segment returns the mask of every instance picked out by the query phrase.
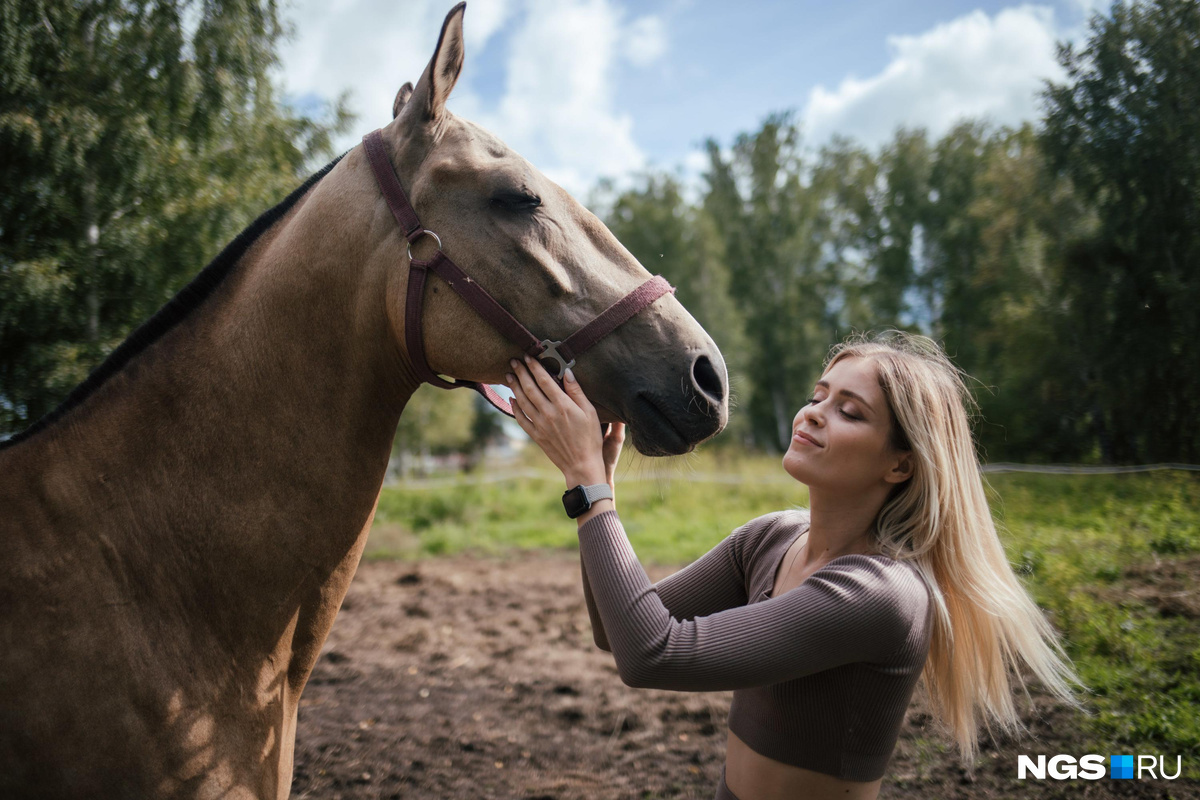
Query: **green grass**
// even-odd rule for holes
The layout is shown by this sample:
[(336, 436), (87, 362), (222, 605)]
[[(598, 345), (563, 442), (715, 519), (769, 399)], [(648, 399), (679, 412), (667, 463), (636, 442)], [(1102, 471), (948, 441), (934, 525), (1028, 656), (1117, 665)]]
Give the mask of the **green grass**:
[[(1060, 631), (1084, 683), (1092, 690), (1085, 703), (1093, 712), (1086, 732), (1096, 753), (1121, 751), (1184, 756), (1185, 773), (1194, 778), (1200, 749), (1200, 620), (1188, 615), (1165, 615), (1154, 604), (1134, 596), (1132, 589), (1152, 584), (1155, 571), (1174, 564), (1189, 565), (1192, 578), (1200, 574), (1200, 475), (1178, 471), (1123, 475), (1054, 475), (1004, 474), (989, 476), (989, 497), (1009, 559)], [(759, 514), (808, 502), (805, 488), (789, 480), (776, 459), (706, 454), (683, 460), (660, 461), (632, 460), (618, 475), (618, 505), (632, 543), (644, 562), (681, 564), (700, 556), (736, 527)], [(575, 525), (563, 516), (559, 498), (565, 486), (540, 460), (511, 469), (540, 469), (545, 476), (520, 477), (489, 484), (435, 488), (388, 487), (383, 493), (366, 556), (407, 558), (463, 552), (494, 554), (539, 548), (576, 548)], [(741, 479), (737, 484), (705, 479), (715, 476)]]
[[(528, 549), (577, 547), (576, 526), (563, 513), (560, 496), (566, 487), (559, 475), (549, 469), (540, 454), (534, 462), (506, 467), (521, 476), (495, 483), (424, 488), (387, 487), (383, 491), (366, 554), (368, 558), (429, 556), (462, 552), (493, 554)], [(618, 505), (624, 525), (640, 557), (649, 562), (677, 563), (697, 558), (743, 522), (769, 511), (807, 503), (807, 490), (787, 477), (776, 459), (707, 456), (649, 461), (636, 456), (622, 464), (618, 472)], [(740, 484), (709, 482), (705, 475), (742, 480)], [(529, 471), (539, 471), (541, 477), (528, 477)]]
[(1093, 691), (1086, 703), (1094, 713), (1089, 731), (1098, 754), (1120, 743), (1133, 752), (1182, 755), (1193, 777), (1200, 748), (1200, 619), (1167, 614), (1131, 593), (1142, 582), (1135, 573), (1161, 574), (1174, 563), (1191, 564), (1191, 576), (1199, 574), (1196, 555), (1200, 550), (1200, 475), (1178, 472), (1157, 472), (1130, 475), (1000, 475), (992, 478), (994, 515), (1007, 528), (1001, 532), (1011, 561), (1023, 575), (1035, 598), (1062, 632), (1083, 682)]

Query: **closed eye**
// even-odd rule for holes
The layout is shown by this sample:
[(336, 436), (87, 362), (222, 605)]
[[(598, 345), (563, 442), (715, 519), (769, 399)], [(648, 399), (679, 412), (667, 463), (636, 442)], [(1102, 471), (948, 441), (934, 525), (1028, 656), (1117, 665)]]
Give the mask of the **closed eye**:
[(531, 211), (541, 206), (541, 199), (535, 195), (519, 191), (502, 191), (493, 196), (491, 200), (491, 206), (510, 211)]
[[(843, 416), (850, 420), (861, 421), (863, 418), (849, 413), (843, 408), (838, 410)], [(815, 397), (811, 397), (806, 399), (806, 404), (812, 405), (822, 401), (820, 401)]]

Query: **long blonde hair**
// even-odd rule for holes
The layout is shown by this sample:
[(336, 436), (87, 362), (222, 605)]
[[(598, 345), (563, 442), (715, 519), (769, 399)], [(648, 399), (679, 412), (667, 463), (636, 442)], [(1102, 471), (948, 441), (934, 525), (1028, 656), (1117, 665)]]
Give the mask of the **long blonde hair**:
[(861, 334), (831, 348), (824, 371), (843, 358), (858, 357), (873, 361), (893, 418), (893, 447), (913, 452), (915, 467), (912, 477), (895, 488), (876, 517), (877, 544), (882, 553), (914, 562), (928, 584), (935, 609), (930, 649), (922, 677), (934, 711), (951, 732), (968, 767), (978, 750), (980, 721), (991, 732), (1013, 733), (1023, 728), (1013, 700), (1013, 677), (1028, 696), (1021, 670), (1026, 666), (1048, 691), (1078, 708), (1071, 684), (1081, 686), (1055, 632), (1013, 572), (1000, 541), (987, 502), (967, 410), (978, 410), (962, 374), (933, 339), (899, 331), (890, 331), (871, 337)]

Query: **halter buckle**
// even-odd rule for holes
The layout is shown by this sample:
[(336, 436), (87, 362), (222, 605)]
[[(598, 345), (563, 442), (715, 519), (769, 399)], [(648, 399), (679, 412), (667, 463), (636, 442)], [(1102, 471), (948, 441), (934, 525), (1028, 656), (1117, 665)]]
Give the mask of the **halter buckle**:
[(574, 358), (568, 363), (556, 349), (563, 344), (563, 341), (552, 341), (548, 339), (544, 339), (539, 343), (543, 350), (537, 357), (540, 360), (548, 358), (555, 359), (559, 365), (559, 369), (558, 373), (555, 377), (560, 380), (564, 377), (566, 370), (574, 366), (576, 362)]
[(437, 234), (430, 230), (426, 229), (422, 229), (414, 238), (409, 241), (408, 246), (408, 255), (410, 262), (413, 260), (412, 245), (426, 235), (433, 237), (435, 241), (437, 250), (441, 251), (442, 247), (442, 243)]

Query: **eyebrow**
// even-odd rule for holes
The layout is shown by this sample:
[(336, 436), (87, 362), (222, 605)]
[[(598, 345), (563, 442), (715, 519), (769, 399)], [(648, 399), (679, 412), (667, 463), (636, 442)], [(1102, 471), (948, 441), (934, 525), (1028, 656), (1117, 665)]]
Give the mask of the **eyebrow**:
[[(862, 403), (869, 411), (874, 411), (871, 405), (860, 395), (848, 389), (841, 389), (837, 394), (845, 395), (855, 399)], [(816, 385), (829, 389), (830, 387), (829, 383), (823, 380), (819, 380)]]

